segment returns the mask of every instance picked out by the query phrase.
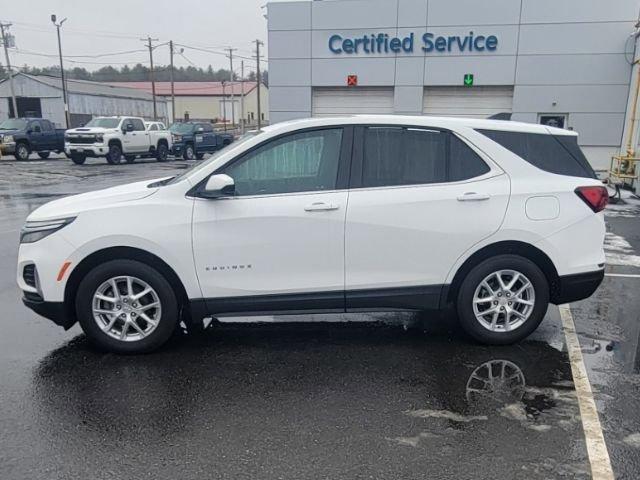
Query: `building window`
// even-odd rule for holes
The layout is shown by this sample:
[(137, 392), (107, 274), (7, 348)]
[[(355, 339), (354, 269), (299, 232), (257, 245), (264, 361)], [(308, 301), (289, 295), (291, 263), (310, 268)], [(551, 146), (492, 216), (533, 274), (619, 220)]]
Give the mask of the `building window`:
[(568, 128), (567, 114), (546, 114), (542, 113), (538, 115), (538, 123), (544, 125), (552, 127), (561, 128)]

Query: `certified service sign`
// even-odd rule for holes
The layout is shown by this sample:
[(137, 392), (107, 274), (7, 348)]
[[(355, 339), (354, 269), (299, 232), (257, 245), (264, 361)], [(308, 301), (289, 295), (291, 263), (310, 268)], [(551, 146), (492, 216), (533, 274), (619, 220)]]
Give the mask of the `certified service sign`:
[[(369, 34), (354, 38), (344, 37), (338, 34), (330, 35), (328, 43), (329, 50), (335, 54), (362, 54), (413, 53), (417, 45), (415, 31), (404, 37), (391, 37), (386, 33)], [(420, 48), (425, 53), (472, 52), (495, 52), (498, 47), (498, 37), (492, 34), (488, 35), (477, 35), (471, 30), (468, 35), (462, 36), (457, 35), (451, 36), (436, 36), (432, 33), (426, 32), (420, 36)]]

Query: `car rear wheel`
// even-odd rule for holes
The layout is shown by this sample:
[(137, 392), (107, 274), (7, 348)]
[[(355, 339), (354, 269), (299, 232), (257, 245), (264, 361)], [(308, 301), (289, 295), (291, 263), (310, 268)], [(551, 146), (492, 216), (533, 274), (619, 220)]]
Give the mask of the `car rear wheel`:
[(44, 151), (42, 152), (38, 152), (38, 156), (42, 159), (46, 159), (49, 158), (50, 154), (50, 152), (48, 151)]
[(480, 342), (490, 344), (510, 344), (524, 339), (536, 329), (542, 320), (547, 310), (549, 301), (549, 284), (544, 274), (532, 261), (517, 255), (500, 255), (488, 259), (473, 268), (463, 281), (458, 293), (457, 306), (459, 321), (466, 332)]
[(74, 164), (79, 165), (81, 165), (85, 163), (87, 157), (85, 156), (87, 155), (77, 154), (71, 154), (71, 156), (70, 157)]
[(76, 296), (75, 306), (80, 325), (89, 339), (100, 348), (117, 353), (143, 353), (157, 349), (169, 339), (178, 324), (179, 312), (177, 297), (171, 286), (164, 276), (155, 269), (146, 264), (132, 260), (121, 259), (109, 261), (97, 266), (87, 274), (81, 283)]
[(29, 147), (26, 143), (22, 142), (23, 143), (18, 143), (16, 147), (15, 155), (14, 155), (17, 160), (24, 161), (28, 160), (30, 155), (31, 151)]
[(189, 145), (186, 145), (183, 152), (183, 156), (184, 160), (193, 160), (195, 157), (195, 151), (193, 145), (187, 144)]
[(112, 165), (118, 164), (121, 162), (122, 152), (120, 146), (116, 144), (109, 145), (109, 150), (106, 157), (107, 162)]

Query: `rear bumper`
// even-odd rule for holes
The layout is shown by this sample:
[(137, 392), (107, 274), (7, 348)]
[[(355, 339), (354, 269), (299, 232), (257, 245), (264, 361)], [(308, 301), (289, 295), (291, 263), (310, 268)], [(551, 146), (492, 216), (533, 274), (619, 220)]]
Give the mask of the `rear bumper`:
[(51, 302), (33, 299), (24, 296), (22, 300), (25, 305), (39, 315), (44, 317), (52, 321), (56, 324), (63, 327), (66, 331), (73, 326), (76, 322), (75, 316), (69, 314), (68, 310), (63, 302)]
[(577, 274), (562, 276), (559, 277), (557, 287), (552, 295), (552, 303), (557, 304), (561, 304), (568, 303), (584, 299), (590, 297), (597, 289), (603, 280), (604, 276), (604, 269), (600, 270)]

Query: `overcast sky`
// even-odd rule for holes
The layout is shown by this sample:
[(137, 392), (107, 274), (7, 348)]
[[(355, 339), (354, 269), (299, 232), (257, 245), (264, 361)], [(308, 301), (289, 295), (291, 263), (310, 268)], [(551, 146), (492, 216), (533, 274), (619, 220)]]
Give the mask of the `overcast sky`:
[[(80, 66), (92, 70), (100, 68), (102, 63), (116, 65), (141, 63), (148, 64), (148, 54), (139, 38), (149, 35), (163, 43), (172, 39), (177, 43), (219, 51), (229, 46), (239, 49), (233, 54), (251, 57), (255, 46), (252, 41), (258, 38), (265, 42), (265, 55), (267, 37), (265, 0), (111, 0), (105, 1), (83, 0), (24, 0), (20, 1), (5, 1), (0, 11), (0, 19), (3, 23), (12, 22), (11, 32), (15, 35), (17, 51), (11, 51), (11, 63), (17, 65), (47, 66), (58, 64), (55, 28), (49, 19), (53, 12), (61, 19), (67, 17), (62, 29), (62, 42), (66, 68)], [(228, 59), (223, 56), (185, 48), (184, 56), (175, 56), (176, 66), (188, 66), (191, 62), (200, 67), (228, 68)], [(169, 64), (168, 46), (161, 46), (154, 52), (154, 63)], [(71, 57), (81, 55), (97, 55), (132, 50), (140, 50), (132, 53), (94, 58)], [(254, 69), (255, 60), (245, 59), (245, 67)], [(239, 73), (240, 61), (239, 57), (233, 68)], [(39, 56), (32, 53), (51, 55), (51, 57)], [(72, 61), (95, 63), (72, 63)], [(5, 63), (3, 55), (0, 62)]]

